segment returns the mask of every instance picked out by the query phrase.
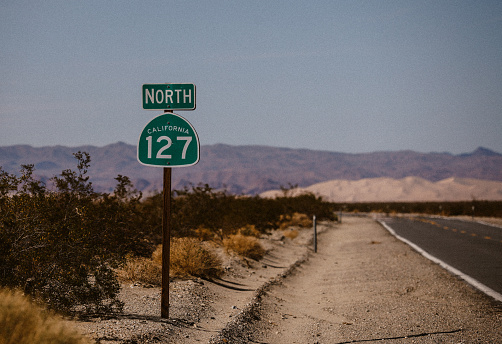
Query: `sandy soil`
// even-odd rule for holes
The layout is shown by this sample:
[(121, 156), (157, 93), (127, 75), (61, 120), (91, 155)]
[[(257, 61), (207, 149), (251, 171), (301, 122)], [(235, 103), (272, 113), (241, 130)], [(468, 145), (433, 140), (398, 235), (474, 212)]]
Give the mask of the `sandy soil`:
[(225, 275), (221, 279), (210, 281), (198, 279), (190, 280), (173, 280), (170, 284), (170, 319), (160, 319), (160, 287), (146, 288), (139, 284), (123, 285), (119, 298), (125, 303), (123, 314), (107, 317), (101, 317), (75, 322), (80, 331), (93, 338), (99, 343), (207, 343), (211, 341), (217, 341), (223, 338), (220, 333), (227, 333), (229, 328), (239, 327), (255, 298), (258, 293), (279, 279), (298, 263), (306, 259), (308, 254), (308, 244), (312, 239), (312, 229), (300, 230), (299, 236), (293, 240), (284, 237), (281, 231), (277, 231), (260, 239), (261, 243), (268, 252), (262, 260), (256, 261), (235, 256), (221, 256), (224, 260)]
[(500, 305), (469, 287), (463, 282), (427, 260), (391, 236), (376, 223), (368, 219), (346, 217), (343, 225), (322, 235), (319, 244), (319, 252), (298, 268), (292, 276), (283, 280), (281, 284), (272, 288), (262, 300), (262, 316), (256, 327), (254, 341), (262, 343), (349, 343), (383, 341), (390, 343), (502, 343), (502, 314)]
[(220, 281), (177, 281), (171, 284), (171, 316), (169, 320), (160, 319), (160, 290), (156, 288), (125, 287), (121, 296), (126, 303), (126, 308), (123, 316), (107, 319), (96, 319), (79, 323), (81, 330), (104, 343), (347, 343), (378, 342), (393, 343), (502, 343), (502, 305), (475, 290), (437, 265), (432, 263), (392, 236), (376, 222), (368, 218), (344, 217), (342, 224), (324, 223), (319, 225), (318, 253), (314, 253), (310, 243), (312, 230), (302, 230), (300, 237), (293, 240), (281, 238), (279, 232), (263, 242), (270, 251), (263, 261), (231, 259), (227, 262), (227, 275)]
[[(486, 180), (453, 177), (434, 182), (418, 177), (411, 176), (400, 179), (383, 177), (354, 180), (332, 180), (319, 183), (303, 188), (297, 188), (291, 191), (292, 195), (304, 193), (312, 193), (332, 202), (401, 202), (434, 201), (438, 202), (453, 201), (492, 200), (502, 200), (502, 182)], [(262, 197), (275, 197), (282, 194), (282, 190), (270, 190), (261, 194)]]

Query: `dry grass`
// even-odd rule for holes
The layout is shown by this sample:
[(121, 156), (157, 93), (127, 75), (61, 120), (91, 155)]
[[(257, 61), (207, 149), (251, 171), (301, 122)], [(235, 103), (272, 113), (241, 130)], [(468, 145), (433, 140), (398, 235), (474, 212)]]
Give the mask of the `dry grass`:
[(313, 220), (310, 218), (305, 214), (298, 213), (294, 213), (291, 217), (291, 215), (281, 215), (280, 218), (279, 225), (279, 229), (286, 229), (294, 226), (302, 228), (309, 228), (313, 226)]
[(118, 271), (119, 280), (135, 283), (137, 282), (145, 284), (154, 285), (160, 286), (162, 282), (162, 265), (155, 263), (152, 259), (142, 258), (137, 258), (131, 257), (127, 259), (127, 260), (125, 265)]
[(246, 236), (250, 236), (258, 238), (262, 235), (261, 234), (256, 228), (255, 225), (246, 225), (238, 230), (238, 233), (243, 235)]
[(15, 292), (4, 289), (0, 291), (0, 344), (30, 344), (34, 343), (43, 344), (83, 344), (92, 343), (92, 341), (84, 337), (75, 330), (66, 322), (29, 301), (28, 299), (19, 292)]
[(224, 239), (223, 242), (224, 245), (227, 250), (232, 251), (242, 256), (257, 260), (261, 259), (265, 253), (264, 249), (256, 237), (243, 235), (239, 233), (240, 234), (231, 235)]
[[(221, 261), (217, 255), (205, 248), (203, 242), (195, 238), (186, 237), (171, 239), (170, 256), (170, 276), (177, 277), (186, 277), (193, 276), (205, 278), (219, 277), (223, 271)], [(162, 282), (162, 245), (159, 245), (154, 252), (151, 259), (141, 258), (129, 258), (126, 264), (117, 272), (122, 281), (137, 282), (159, 286)]]
[(214, 240), (218, 237), (217, 233), (214, 232), (207, 228), (203, 227), (200, 227), (195, 230), (196, 235), (197, 234), (198, 239), (205, 241)]
[(294, 239), (299, 235), (299, 231), (296, 229), (286, 229), (288, 230), (283, 230), (283, 232), (282, 232), (284, 236), (290, 239)]
[[(170, 273), (174, 276), (184, 277), (189, 276), (195, 276), (204, 278), (219, 277), (223, 271), (221, 266), (222, 264), (218, 256), (206, 248), (204, 246), (202, 242), (195, 238), (185, 237), (183, 238), (174, 238), (171, 240), (170, 261)], [(162, 251), (160, 246), (154, 253), (154, 257), (159, 250)], [(161, 253), (157, 255), (161, 258)], [(156, 258), (157, 262), (160, 258)]]

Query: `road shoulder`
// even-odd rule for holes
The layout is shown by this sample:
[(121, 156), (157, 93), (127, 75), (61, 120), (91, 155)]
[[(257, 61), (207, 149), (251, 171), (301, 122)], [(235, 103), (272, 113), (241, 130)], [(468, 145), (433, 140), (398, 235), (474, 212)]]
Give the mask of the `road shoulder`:
[(351, 343), (386, 340), (396, 343), (449, 343), (470, 342), (494, 343), (502, 341), (500, 329), (502, 318), (500, 305), (425, 258), (392, 236), (376, 222), (368, 218), (346, 217), (343, 224), (332, 228), (320, 236), (318, 253), (310, 255), (309, 259), (280, 283), (271, 287), (261, 299), (259, 318), (243, 337), (262, 343)]

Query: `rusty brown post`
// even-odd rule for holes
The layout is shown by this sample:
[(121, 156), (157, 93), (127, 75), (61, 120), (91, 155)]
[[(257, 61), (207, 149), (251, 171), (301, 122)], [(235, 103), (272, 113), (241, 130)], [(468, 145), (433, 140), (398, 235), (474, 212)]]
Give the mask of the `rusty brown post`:
[[(170, 240), (171, 218), (171, 179), (172, 169), (169, 167), (163, 167), (163, 203), (162, 226), (162, 278), (161, 301), (161, 318), (168, 319), (169, 317), (169, 286), (170, 264)], [(167, 110), (163, 113), (171, 113), (174, 111)]]
[(169, 319), (169, 289), (170, 243), (171, 201), (171, 168), (165, 166), (163, 177), (163, 205), (162, 228), (162, 269), (162, 280), (161, 303), (161, 318)]

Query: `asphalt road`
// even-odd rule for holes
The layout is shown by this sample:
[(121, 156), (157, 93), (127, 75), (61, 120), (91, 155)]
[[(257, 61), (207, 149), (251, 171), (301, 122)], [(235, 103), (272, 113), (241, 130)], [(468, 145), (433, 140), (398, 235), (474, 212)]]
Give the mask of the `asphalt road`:
[(474, 222), (447, 219), (441, 218), (415, 217), (417, 218), (393, 218), (383, 221), (399, 235), (418, 246), (426, 252), (490, 288), (502, 295), (502, 228)]

